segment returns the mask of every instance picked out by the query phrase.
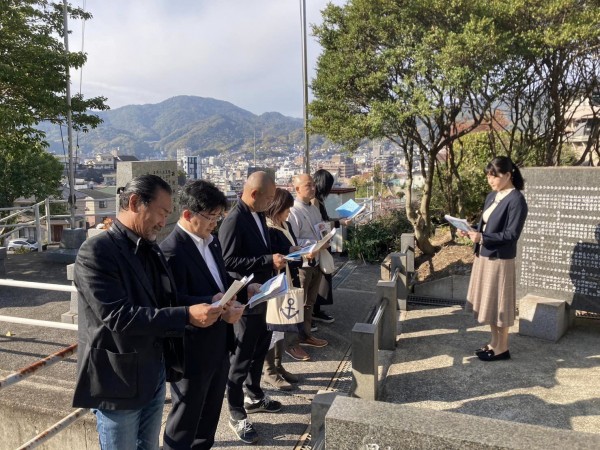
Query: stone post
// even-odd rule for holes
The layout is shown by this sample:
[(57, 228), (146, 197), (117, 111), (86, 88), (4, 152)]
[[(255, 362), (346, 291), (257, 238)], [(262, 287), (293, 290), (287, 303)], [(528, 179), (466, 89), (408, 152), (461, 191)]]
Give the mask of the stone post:
[(369, 323), (356, 323), (352, 330), (352, 337), (351, 341), (352, 349), (352, 375), (353, 379), (351, 393), (352, 396), (371, 400), (375, 400), (377, 396), (378, 378), (378, 339), (377, 326)]
[(376, 289), (376, 298), (380, 300), (385, 309), (381, 318), (380, 333), (380, 348), (383, 350), (395, 350), (396, 346), (396, 335), (397, 325), (399, 317), (398, 313), (397, 290), (397, 282), (380, 280), (377, 284)]
[[(71, 292), (70, 303), (70, 308), (68, 312), (61, 315), (61, 322), (66, 323), (78, 324), (78, 292)], [(74, 268), (75, 264), (70, 264), (66, 266), (67, 268), (67, 278), (71, 283), (74, 287), (73, 279), (74, 281)]]
[(5, 262), (7, 257), (7, 248), (5, 247), (0, 247), (0, 278), (6, 278), (6, 274), (7, 275)]

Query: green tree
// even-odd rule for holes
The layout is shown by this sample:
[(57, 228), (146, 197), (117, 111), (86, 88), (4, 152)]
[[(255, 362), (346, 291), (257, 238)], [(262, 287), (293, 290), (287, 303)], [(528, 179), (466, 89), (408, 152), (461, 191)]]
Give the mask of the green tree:
[[(490, 188), (484, 175), (484, 169), (489, 161), (500, 154), (495, 154), (490, 137), (491, 132), (478, 132), (469, 134), (456, 141), (453, 147), (453, 158), (438, 162), (436, 179), (433, 188), (432, 202), (431, 206), (432, 214), (441, 224), (443, 220), (443, 215), (448, 213), (466, 218), (472, 221), (480, 214), (483, 201)], [(453, 176), (448, 176), (449, 171)]]
[[(66, 93), (67, 81), (67, 67), (80, 68), (87, 58), (80, 52), (65, 52), (63, 41), (64, 32), (62, 3), (55, 3), (45, 0), (0, 0), (0, 184), (2, 188), (0, 198), (0, 207), (10, 206), (18, 196), (33, 196), (39, 199), (56, 191), (61, 175), (61, 164), (45, 151), (46, 145), (44, 133), (35, 128), (40, 122), (65, 123), (67, 110)], [(71, 109), (74, 129), (85, 131), (98, 125), (102, 121), (89, 110), (107, 110), (104, 97), (85, 99), (77, 94), (72, 99)], [(90, 19), (91, 15), (78, 8), (68, 7), (69, 14), (72, 19)]]
[(383, 181), (383, 177), (381, 165), (376, 163), (373, 169), (373, 174), (372, 178), (374, 191), (374, 197), (378, 197), (377, 196), (382, 194), (382, 191), (381, 186)]
[(15, 139), (4, 134), (0, 134), (0, 182), (3, 186), (0, 190), (0, 207), (12, 207), (15, 199), (19, 197), (34, 197), (38, 200), (51, 196), (58, 195), (59, 182), (63, 171), (63, 165), (52, 155), (47, 152), (41, 142), (37, 138), (30, 139), (21, 136)]
[(368, 182), (359, 176), (355, 176), (350, 179), (350, 185), (356, 188), (356, 197), (359, 198), (364, 198), (368, 197), (368, 186), (369, 186)]
[[(501, 20), (506, 28), (513, 31), (515, 45), (510, 59), (506, 61), (504, 74), (512, 80), (494, 108), (508, 111), (510, 127), (494, 127), (496, 133), (509, 132), (510, 139), (499, 141), (505, 146), (504, 153), (515, 159), (529, 159), (534, 165), (553, 166), (568, 163), (572, 155), (564, 155), (566, 140), (569, 133), (568, 126), (578, 106), (586, 99), (591, 99), (600, 86), (600, 5), (599, 1), (573, 0), (536, 0), (525, 2), (513, 0), (504, 4)], [(587, 151), (593, 146), (593, 140)]]
[[(414, 0), (410, 1), (388, 0), (351, 0), (345, 7), (330, 5), (323, 12), (323, 24), (313, 30), (324, 50), (317, 63), (317, 75), (312, 84), (315, 99), (310, 105), (312, 129), (335, 141), (350, 146), (356, 145), (364, 138), (385, 138), (402, 148), (407, 162), (406, 213), (413, 226), (417, 242), (423, 253), (432, 254), (435, 250), (429, 240), (431, 233), (430, 206), (435, 164), (439, 152), (478, 126), (494, 100), (500, 64), (512, 38), (496, 26), (494, 7), (499, 3), (480, 0)], [(412, 199), (412, 174), (418, 161), (425, 183), (420, 201), (416, 206)], [(467, 118), (471, 119), (469, 125), (458, 129), (456, 123)]]

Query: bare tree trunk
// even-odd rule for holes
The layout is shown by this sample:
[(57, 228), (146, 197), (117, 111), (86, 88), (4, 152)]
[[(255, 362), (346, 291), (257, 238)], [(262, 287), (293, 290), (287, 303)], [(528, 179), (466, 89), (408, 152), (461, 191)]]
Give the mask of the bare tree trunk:
[[(414, 208), (412, 192), (413, 182), (413, 178), (412, 174), (414, 166), (414, 142), (408, 139), (402, 141), (401, 147), (405, 155), (405, 166), (407, 173), (407, 180), (405, 188), (405, 209), (407, 217), (412, 224), (416, 242), (421, 251), (426, 254), (431, 255), (435, 253), (435, 249), (430, 240), (430, 230), (428, 217), (422, 213), (424, 207), (428, 207), (431, 187), (423, 193), (419, 208)], [(425, 196), (427, 196), (427, 201), (425, 201)]]

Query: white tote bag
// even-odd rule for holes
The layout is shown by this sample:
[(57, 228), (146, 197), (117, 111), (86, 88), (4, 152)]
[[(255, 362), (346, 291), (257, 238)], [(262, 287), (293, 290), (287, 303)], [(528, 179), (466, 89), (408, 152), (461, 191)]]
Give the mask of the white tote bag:
[(289, 288), (286, 294), (269, 300), (267, 303), (267, 309), (266, 320), (268, 329), (274, 331), (299, 332), (298, 324), (304, 323), (304, 289), (291, 287), (292, 283), (291, 274), (288, 266), (286, 264), (286, 274)]
[(333, 257), (330, 252), (326, 249), (319, 250), (319, 267), (321, 271), (325, 274), (332, 274), (335, 270), (335, 265)]

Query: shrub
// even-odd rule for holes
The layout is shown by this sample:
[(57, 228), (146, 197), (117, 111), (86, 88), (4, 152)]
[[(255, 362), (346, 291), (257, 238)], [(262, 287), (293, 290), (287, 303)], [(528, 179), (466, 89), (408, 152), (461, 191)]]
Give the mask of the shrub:
[(350, 259), (361, 259), (367, 262), (381, 262), (389, 252), (400, 250), (401, 234), (413, 232), (413, 228), (406, 216), (404, 210), (397, 210), (363, 225), (357, 225), (349, 228), (346, 246)]

